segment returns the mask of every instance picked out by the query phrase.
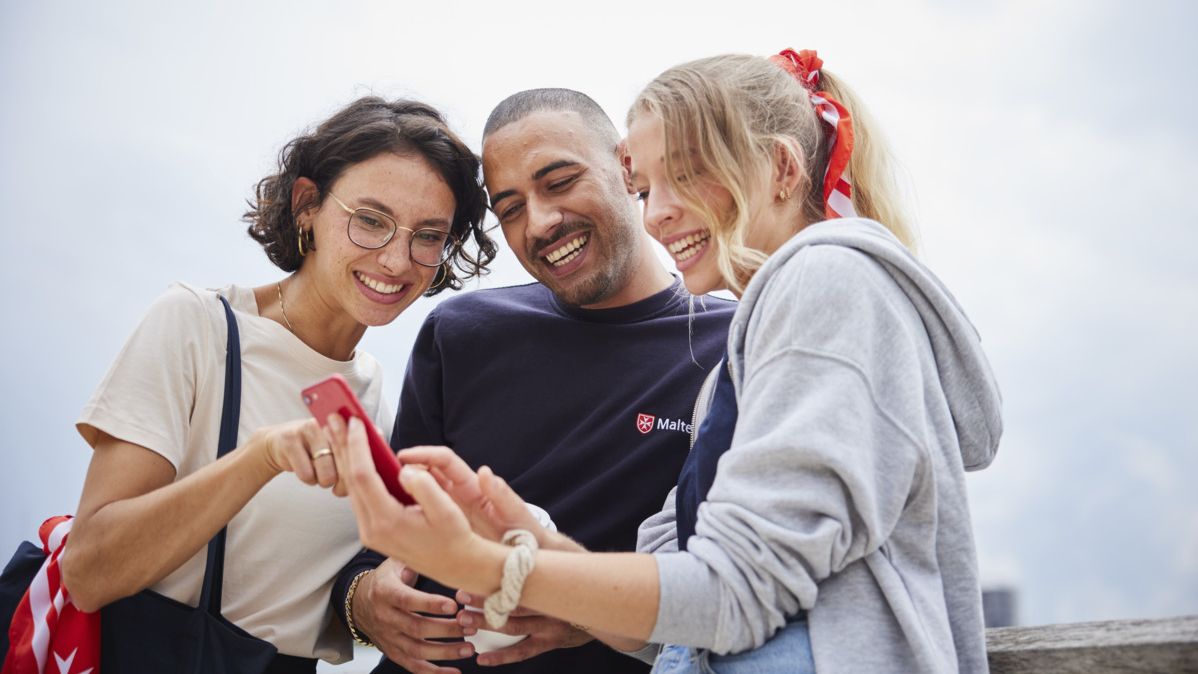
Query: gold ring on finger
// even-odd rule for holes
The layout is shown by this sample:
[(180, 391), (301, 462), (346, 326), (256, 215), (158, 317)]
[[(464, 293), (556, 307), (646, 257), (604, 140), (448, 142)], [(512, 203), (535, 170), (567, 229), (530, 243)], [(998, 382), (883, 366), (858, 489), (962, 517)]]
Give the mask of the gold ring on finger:
[(314, 461), (319, 458), (332, 455), (332, 450), (326, 447), (315, 452), (311, 455), (311, 459)]

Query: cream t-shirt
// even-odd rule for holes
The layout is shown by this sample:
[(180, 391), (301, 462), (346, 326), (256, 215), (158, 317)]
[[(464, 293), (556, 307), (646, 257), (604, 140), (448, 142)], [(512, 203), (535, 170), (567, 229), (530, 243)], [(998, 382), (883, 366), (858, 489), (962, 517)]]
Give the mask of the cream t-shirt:
[[(171, 461), (179, 480), (215, 460), (222, 408), (227, 327), (218, 292), (229, 300), (238, 322), (242, 355), (242, 391), (238, 438), (239, 446), (257, 428), (311, 416), (300, 399), (300, 390), (336, 372), (344, 376), (380, 429), (389, 435), (393, 414), (382, 398), (382, 369), (375, 359), (360, 350), (347, 362), (331, 360), (311, 349), (280, 324), (259, 316), (253, 289), (231, 286), (214, 292), (178, 283), (158, 298), (130, 337), (76, 423), (86, 442), (94, 446), (98, 429), (114, 437), (145, 447)], [(272, 480), (229, 522), (225, 556), (222, 615), (257, 637), (272, 643), (284, 654), (342, 662), (352, 657), (351, 641), (329, 608), (330, 588), (339, 569), (360, 549), (356, 525), (348, 500), (335, 497), (329, 490), (302, 484), (292, 473), (283, 473)], [(150, 589), (194, 607), (198, 602), (205, 566), (206, 547)]]

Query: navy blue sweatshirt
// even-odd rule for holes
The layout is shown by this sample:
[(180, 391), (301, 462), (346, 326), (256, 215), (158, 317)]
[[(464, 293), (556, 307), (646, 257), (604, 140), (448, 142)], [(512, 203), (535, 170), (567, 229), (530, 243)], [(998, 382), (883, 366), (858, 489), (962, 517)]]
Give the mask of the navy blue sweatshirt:
[[(447, 300), (430, 313), (416, 339), (403, 386), (391, 444), (397, 449), (422, 444), (447, 444), (475, 469), (487, 464), (526, 500), (546, 509), (560, 530), (592, 551), (633, 551), (639, 522), (660, 509), (686, 457), (695, 396), (705, 376), (722, 356), (734, 303), (710, 297), (695, 300), (692, 315), (689, 296), (677, 281), (672, 287), (637, 303), (612, 309), (588, 310), (563, 304), (542, 284), (470, 292)], [(466, 672), (570, 672), (583, 673), (644, 672), (647, 667), (596, 642), (578, 648), (553, 651), (524, 662), (497, 668), (480, 668), (470, 659), (448, 663)], [(347, 565), (339, 577), (331, 598), (339, 616), (349, 581), (358, 572), (378, 564), (381, 558), (366, 552)], [(423, 578), (419, 589), (453, 594)], [(405, 672), (388, 661), (375, 672)]]

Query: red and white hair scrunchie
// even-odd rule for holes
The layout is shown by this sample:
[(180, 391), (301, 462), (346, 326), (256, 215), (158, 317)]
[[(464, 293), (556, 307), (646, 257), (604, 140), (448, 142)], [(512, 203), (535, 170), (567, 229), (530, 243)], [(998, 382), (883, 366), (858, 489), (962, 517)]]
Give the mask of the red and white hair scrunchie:
[(854, 143), (854, 136), (851, 117), (846, 109), (826, 92), (820, 90), (820, 70), (824, 64), (814, 49), (796, 52), (792, 49), (786, 49), (769, 59), (793, 76), (809, 91), (810, 99), (822, 121), (829, 126), (827, 133), (829, 148), (828, 163), (824, 178), (823, 191), (826, 219), (857, 216), (852, 204), (852, 188), (848, 172), (848, 166)]

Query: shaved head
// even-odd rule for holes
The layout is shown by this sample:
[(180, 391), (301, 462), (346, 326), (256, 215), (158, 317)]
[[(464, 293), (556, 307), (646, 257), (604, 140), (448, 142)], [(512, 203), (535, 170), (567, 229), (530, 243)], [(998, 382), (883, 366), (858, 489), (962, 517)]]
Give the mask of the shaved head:
[(581, 92), (562, 88), (540, 88), (522, 91), (508, 97), (498, 104), (490, 114), (484, 128), (484, 140), (493, 133), (512, 123), (516, 122), (535, 112), (547, 111), (552, 112), (571, 111), (580, 115), (586, 126), (604, 146), (614, 152), (620, 140), (620, 136), (609, 117), (595, 101)]

